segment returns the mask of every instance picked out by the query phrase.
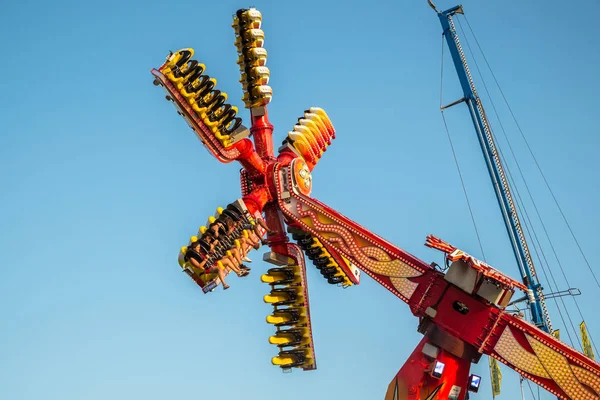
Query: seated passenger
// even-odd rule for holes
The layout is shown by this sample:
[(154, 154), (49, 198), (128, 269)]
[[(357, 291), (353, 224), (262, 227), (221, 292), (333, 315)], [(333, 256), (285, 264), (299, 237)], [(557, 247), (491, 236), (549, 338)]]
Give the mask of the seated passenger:
[(258, 237), (261, 238), (262, 236), (259, 230), (258, 225), (264, 229), (269, 235), (274, 235), (276, 232), (269, 229), (265, 221), (260, 217), (254, 217), (247, 209), (242, 211), (239, 208), (232, 204), (229, 204), (225, 212), (233, 213), (236, 217), (233, 219), (236, 221), (243, 221), (251, 224), (251, 228), (244, 228), (247, 229), (253, 229)]
[(263, 245), (267, 244), (266, 240), (262, 239), (262, 236), (259, 230), (259, 225), (266, 231), (268, 235), (273, 235), (277, 233), (269, 229), (268, 225), (266, 223), (263, 218), (259, 217), (255, 217), (246, 210), (245, 216), (248, 221), (252, 226), (252, 228), (257, 236), (259, 237)]
[(243, 226), (242, 221), (236, 221), (231, 218), (226, 216), (224, 219), (224, 221), (227, 228), (226, 234), (227, 232), (228, 237), (232, 237), (236, 239), (240, 245), (240, 248), (238, 249), (234, 241), (234, 248), (238, 255), (240, 261), (252, 262), (247, 256), (249, 249), (253, 247), (257, 249), (261, 246), (257, 247), (255, 243), (251, 241), (243, 235)]
[[(257, 236), (253, 227), (250, 223), (243, 220), (239, 220), (237, 221), (233, 221), (233, 231), (238, 237), (243, 249), (249, 248), (260, 249), (260, 238)], [(248, 236), (246, 238), (245, 232)]]
[[(227, 259), (239, 269), (243, 272), (251, 270), (243, 264), (243, 259), (238, 248), (237, 248), (233, 239), (225, 228), (227, 225), (225, 221), (221, 221), (218, 230), (220, 233), (218, 237), (215, 237), (213, 230), (207, 230), (202, 236), (210, 244), (212, 252), (220, 253), (222, 257)], [(230, 255), (227, 254), (229, 251)]]
[[(264, 219), (260, 217), (255, 217), (257, 218), (252, 218), (268, 233), (266, 234), (273, 235), (277, 233), (275, 231), (271, 231), (267, 225)], [(258, 232), (257, 233), (258, 235)]]
[(250, 246), (257, 250), (260, 249), (261, 244), (261, 240), (259, 236), (258, 237), (252, 228), (251, 226), (249, 229), (245, 228), (242, 236)]
[(214, 222), (210, 224), (209, 229), (207, 230), (214, 238), (218, 238), (220, 233), (221, 233), (227, 228), (222, 220), (222, 216), (218, 216), (220, 217), (214, 221)]
[[(224, 291), (230, 287), (225, 281), (225, 274), (222, 268), (220, 268), (215, 260), (207, 256), (202, 249), (200, 242), (196, 241), (191, 244), (185, 254), (185, 260), (190, 262), (193, 266), (206, 272), (215, 273), (218, 275), (223, 285)], [(243, 272), (229, 260), (226, 258), (219, 259), (223, 266), (231, 269), (240, 277), (247, 276), (248, 272)]]
[(223, 217), (223, 222), (226, 228), (225, 232), (220, 237), (220, 241), (226, 250), (230, 251), (235, 259), (240, 265), (240, 267), (249, 270), (251, 269), (242, 264), (243, 261), (250, 262), (252, 261), (244, 255), (247, 253), (242, 254), (243, 250), (243, 245), (241, 249), (236, 245), (236, 239), (240, 245), (241, 243), (238, 238), (238, 234), (234, 229), (234, 223), (232, 219), (226, 216)]
[(237, 273), (240, 268), (237, 268), (239, 264), (234, 258), (227, 254), (227, 249), (222, 246), (219, 241), (212, 236), (209, 231), (208, 231), (196, 240), (200, 243), (202, 252), (210, 259), (217, 261), (225, 261), (228, 265), (232, 263), (233, 267), (232, 270)]

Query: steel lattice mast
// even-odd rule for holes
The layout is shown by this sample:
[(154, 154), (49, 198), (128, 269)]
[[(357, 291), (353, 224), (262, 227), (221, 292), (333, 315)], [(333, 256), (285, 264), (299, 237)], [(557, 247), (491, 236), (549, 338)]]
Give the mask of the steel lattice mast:
[(438, 15), (453, 61), (463, 91), (464, 97), (451, 105), (464, 102), (468, 107), (479, 141), (489, 173), (518, 266), (524, 283), (529, 288), (528, 299), (533, 323), (547, 332), (553, 332), (549, 315), (535, 268), (511, 193), (510, 186), (505, 174), (503, 165), (499, 155), (485, 111), (478, 95), (461, 45), (452, 18), (456, 14), (463, 14), (462, 6), (456, 6), (445, 11), (438, 11)]

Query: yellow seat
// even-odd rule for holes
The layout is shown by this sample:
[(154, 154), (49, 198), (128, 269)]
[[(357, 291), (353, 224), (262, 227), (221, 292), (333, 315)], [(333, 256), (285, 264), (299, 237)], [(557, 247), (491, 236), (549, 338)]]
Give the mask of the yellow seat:
[(282, 333), (278, 332), (276, 335), (272, 336), (269, 337), (269, 343), (275, 345), (280, 346), (284, 346), (295, 341), (297, 337), (293, 334), (286, 333)]
[(265, 283), (272, 284), (272, 283), (280, 281), (286, 278), (288, 276), (283, 272), (276, 272), (278, 273), (264, 274), (261, 277), (261, 281)]
[(269, 315), (265, 318), (267, 323), (277, 325), (275, 324), (289, 323), (292, 319), (292, 318), (291, 314), (280, 314), (276, 315)]
[(303, 135), (303, 136), (311, 147), (315, 155), (320, 158), (322, 154), (322, 151), (318, 143), (311, 130), (307, 127), (303, 125), (298, 125), (298, 124), (294, 126), (294, 131), (299, 133)]
[(325, 142), (327, 146), (331, 144), (331, 138), (327, 127), (319, 115), (309, 112), (305, 112), (305, 119), (306, 119), (314, 123), (317, 128), (319, 135)]
[(276, 303), (289, 300), (289, 295), (288, 295), (284, 293), (278, 293), (274, 295), (268, 294), (263, 297), (264, 302), (272, 304), (272, 303)]
[(278, 366), (282, 366), (289, 365), (295, 362), (295, 359), (291, 357), (284, 357), (276, 356), (272, 358), (272, 364)]

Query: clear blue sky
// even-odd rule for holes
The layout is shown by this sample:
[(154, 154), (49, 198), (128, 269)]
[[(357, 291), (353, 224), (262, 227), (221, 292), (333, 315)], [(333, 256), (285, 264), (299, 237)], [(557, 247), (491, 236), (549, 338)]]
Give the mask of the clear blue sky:
[[(231, 277), (232, 290), (205, 295), (182, 273), (176, 261), (177, 251), (216, 208), (239, 197), (238, 165), (221, 165), (210, 157), (151, 80), (150, 69), (161, 65), (168, 51), (191, 46), (235, 104), (242, 105), (230, 14), (252, 4), (227, 0), (207, 2), (99, 1), (4, 1), (0, 15), (0, 41), (3, 50), (0, 91), (0, 398), (9, 400), (184, 399), (260, 399), (282, 396), (288, 399), (379, 399), (419, 339), (416, 321), (405, 305), (365, 276), (360, 286), (345, 290), (327, 285), (312, 266), (308, 272), (318, 371), (283, 374), (269, 362), (277, 350), (267, 342), (274, 329), (264, 321), (271, 308), (261, 300), (269, 287), (259, 282), (261, 253), (253, 252), (253, 274), (244, 281)], [(424, 260), (441, 262), (440, 255), (422, 245), (429, 232), (481, 257), (438, 108), (439, 104), (441, 29), (436, 16), (424, 1), (333, 2), (328, 0), (296, 2), (253, 1), (263, 15), (274, 96), (270, 111), (278, 144), (307, 106), (320, 106), (328, 111), (339, 136), (314, 172), (314, 196)], [(467, 16), (525, 133), (594, 269), (599, 224), (597, 160), (599, 115), (597, 111), (600, 58), (593, 1), (465, 2)], [(517, 271), (467, 111), (463, 105), (446, 112), (489, 263), (516, 277)], [(497, 93), (493, 92), (500, 112), (549, 231), (571, 283), (585, 292), (578, 300), (593, 335), (600, 331), (600, 319), (593, 315), (598, 290), (559, 217)], [(504, 367), (503, 399), (517, 399), (519, 376)], [(456, 75), (447, 63), (444, 103), (460, 98)], [(490, 398), (486, 358), (473, 369), (485, 378), (479, 399)], [(566, 299), (575, 324), (579, 322), (572, 300)], [(553, 266), (560, 288), (567, 288), (557, 267)], [(555, 326), (564, 328), (551, 302)], [(449, 8), (456, 3), (438, 0), (438, 8)], [(197, 187), (182, 184), (196, 178)]]

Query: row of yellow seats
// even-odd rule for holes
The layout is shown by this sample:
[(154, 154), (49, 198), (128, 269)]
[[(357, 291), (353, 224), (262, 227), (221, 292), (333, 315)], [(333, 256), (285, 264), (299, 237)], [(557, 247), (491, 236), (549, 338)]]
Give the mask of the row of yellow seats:
[[(213, 224), (220, 217), (224, 210), (221, 206), (216, 211), (216, 212), (213, 216), (209, 216), (207, 222), (205, 226), (201, 226), (198, 232), (198, 236), (201, 237), (206, 233), (208, 229), (207, 227)], [(246, 252), (250, 249), (248, 248), (243, 248), (239, 239), (234, 239), (233, 242), (237, 248)], [(240, 233), (247, 239), (249, 239), (251, 233), (247, 230), (244, 230)], [(225, 254), (231, 257), (232, 253), (228, 250)]]
[[(206, 226), (201, 226), (195, 236), (191, 236), (187, 246), (182, 246), (178, 255), (178, 263), (185, 272), (193, 278), (200, 279), (205, 284), (217, 278), (217, 273), (207, 273), (203, 270), (197, 268), (191, 263), (185, 260), (185, 255), (188, 249), (188, 246), (192, 243), (198, 241), (198, 238), (205, 234), (207, 230)], [(215, 216), (209, 216), (207, 225), (209, 225), (216, 220)], [(223, 212), (223, 208), (219, 207), (216, 212), (217, 217)], [(224, 265), (218, 260), (217, 265), (224, 270)], [(235, 244), (239, 246), (239, 241)], [(231, 256), (231, 253), (227, 254)], [(247, 232), (245, 232), (246, 236)]]
[(242, 99), (247, 108), (263, 106), (269, 104), (272, 98), (272, 89), (268, 84), (270, 76), (270, 72), (266, 65), (267, 53), (263, 46), (264, 44), (264, 32), (260, 29), (262, 20), (262, 14), (254, 8), (238, 10), (234, 17), (233, 27), (236, 35), (235, 44), (238, 51), (238, 58), (237, 62), (240, 68), (241, 76), (240, 80), (244, 93)]
[(312, 344), (311, 333), (308, 327), (308, 313), (305, 302), (303, 278), (301, 268), (290, 258), (287, 266), (269, 269), (266, 274), (261, 275), (261, 281), (270, 285), (271, 289), (270, 293), (264, 296), (264, 301), (274, 307), (273, 313), (266, 318), (267, 323), (272, 324), (277, 328), (276, 334), (269, 338), (269, 343), (277, 346), (280, 350), (277, 356), (272, 358), (272, 364), (284, 369), (297, 368), (310, 369), (314, 364), (314, 357), (312, 353)]
[(304, 112), (304, 116), (300, 118), (292, 131), (288, 133), (288, 140), (301, 156), (308, 162), (314, 164), (318, 161), (331, 143), (335, 136), (335, 131), (327, 114), (322, 108), (312, 107)]
[(191, 59), (194, 53), (193, 48), (187, 48), (178, 51), (170, 56), (161, 71), (174, 85), (186, 99), (197, 115), (221, 143), (225, 147), (232, 146), (231, 134), (241, 126), (241, 119), (237, 115), (238, 111), (237, 107), (225, 103), (228, 97), (226, 93), (216, 89), (216, 80), (204, 74), (205, 65)]
[(340, 284), (344, 287), (352, 286), (353, 282), (349, 278), (346, 273), (335, 260), (319, 240), (308, 233), (302, 232), (292, 234), (293, 239), (297, 241), (298, 245), (302, 248), (306, 255), (313, 263), (330, 284)]
[[(353, 284), (344, 271), (318, 239), (313, 237), (314, 244), (310, 247), (314, 248), (318, 248), (321, 250), (319, 258), (328, 258), (328, 263), (320, 269), (322, 274), (327, 278), (330, 284), (341, 284), (343, 287), (352, 286)], [(335, 268), (335, 272), (331, 273), (325, 273), (326, 269)]]
[[(182, 246), (178, 255), (178, 263), (185, 273), (189, 275), (192, 279), (197, 280), (201, 280), (203, 284), (207, 284), (209, 282), (217, 278), (217, 274), (213, 273), (208, 273), (201, 269), (197, 268), (190, 262), (185, 260), (185, 256), (187, 251), (190, 244), (197, 240), (197, 236), (192, 236), (189, 241), (187, 246)], [(219, 261), (218, 265), (222, 268), (225, 268)]]

